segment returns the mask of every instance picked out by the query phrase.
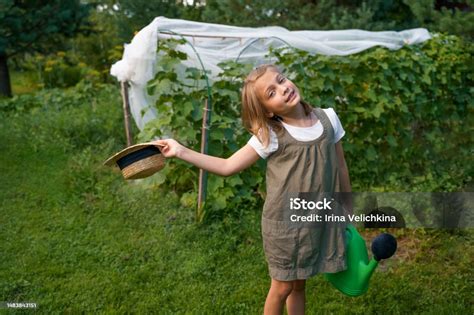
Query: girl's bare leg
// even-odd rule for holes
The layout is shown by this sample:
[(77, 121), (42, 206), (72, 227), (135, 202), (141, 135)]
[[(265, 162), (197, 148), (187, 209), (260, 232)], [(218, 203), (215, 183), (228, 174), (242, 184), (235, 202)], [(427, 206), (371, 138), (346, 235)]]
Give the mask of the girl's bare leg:
[(271, 286), (265, 302), (264, 311), (264, 315), (279, 315), (283, 314), (283, 307), (287, 298), (290, 294), (292, 290), (293, 285), (293, 281), (281, 281), (272, 279)]
[(305, 315), (305, 278), (300, 280), (293, 280), (293, 288), (291, 292), (286, 301), (288, 315)]

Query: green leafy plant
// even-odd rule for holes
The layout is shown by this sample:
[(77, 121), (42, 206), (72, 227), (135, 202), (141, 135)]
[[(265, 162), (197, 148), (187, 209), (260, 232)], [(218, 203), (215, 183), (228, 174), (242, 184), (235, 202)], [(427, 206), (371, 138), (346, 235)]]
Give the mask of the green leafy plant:
[[(268, 56), (277, 57), (278, 63), (300, 89), (304, 99), (316, 107), (334, 107), (347, 133), (343, 139), (353, 190), (452, 191), (462, 189), (472, 181), (472, 140), (470, 128), (472, 124), (472, 75), (467, 67), (474, 46), (455, 36), (435, 34), (431, 40), (418, 45), (410, 45), (394, 51), (378, 46), (358, 54), (346, 56), (313, 55), (306, 52), (292, 49), (270, 49)], [(160, 60), (155, 78), (148, 83), (148, 92), (156, 100), (154, 105), (159, 113), (158, 118), (149, 122), (139, 136), (143, 140), (171, 135), (183, 144), (200, 152), (202, 118), (205, 99), (211, 96), (212, 104), (211, 127), (209, 131), (209, 155), (228, 157), (246, 143), (251, 135), (242, 127), (240, 119), (240, 90), (243, 79), (252, 67), (231, 61), (219, 64), (223, 71), (217, 80), (212, 83), (209, 93), (205, 84), (205, 72), (199, 68), (184, 68), (180, 62), (188, 58), (175, 47), (187, 43), (183, 40), (160, 41), (158, 49)], [(265, 194), (264, 179), (265, 161), (261, 160), (256, 166), (229, 177), (209, 176), (206, 210), (209, 217), (235, 212), (245, 203), (260, 205)], [(182, 195), (182, 204), (195, 206), (191, 201), (197, 194), (198, 169), (189, 167), (188, 163), (173, 158), (160, 175), (160, 184)]]

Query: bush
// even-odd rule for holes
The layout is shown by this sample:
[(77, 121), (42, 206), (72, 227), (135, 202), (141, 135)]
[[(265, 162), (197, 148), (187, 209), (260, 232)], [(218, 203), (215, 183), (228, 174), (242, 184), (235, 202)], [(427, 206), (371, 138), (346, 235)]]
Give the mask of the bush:
[[(55, 141), (64, 142), (64, 148), (82, 149), (88, 146), (94, 146), (108, 140), (112, 133), (115, 139), (124, 138), (120, 94), (118, 87), (110, 84), (100, 84), (94, 85), (89, 82), (81, 81), (74, 87), (67, 89), (43, 89), (32, 94), (16, 95), (9, 99), (0, 100), (0, 114), (7, 118), (22, 117), (14, 121), (25, 125), (24, 128), (30, 130), (29, 134), (25, 134), (25, 137), (34, 137), (35, 141), (33, 143), (35, 147), (40, 147), (48, 142)], [(106, 107), (99, 105), (105, 102), (112, 102), (119, 105)], [(110, 108), (116, 108), (115, 112), (110, 112)], [(123, 145), (116, 144), (115, 150)]]
[(41, 82), (40, 87), (49, 88), (62, 88), (73, 87), (82, 80), (95, 83), (100, 82), (100, 73), (83, 62), (80, 61), (78, 56), (71, 52), (58, 51), (54, 54), (44, 55), (39, 54), (29, 55), (23, 60), (22, 67), (27, 70), (37, 72)]

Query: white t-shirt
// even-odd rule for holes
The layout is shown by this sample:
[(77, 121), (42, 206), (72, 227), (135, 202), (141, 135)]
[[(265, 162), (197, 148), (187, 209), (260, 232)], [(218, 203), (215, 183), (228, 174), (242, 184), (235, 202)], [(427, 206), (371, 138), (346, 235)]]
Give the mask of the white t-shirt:
[[(317, 123), (310, 127), (297, 127), (281, 122), (284, 127), (292, 137), (299, 141), (310, 141), (318, 138), (323, 132), (323, 127), (321, 122), (319, 119)], [(277, 150), (278, 146), (278, 139), (276, 134), (270, 127), (270, 141), (268, 146), (264, 148), (262, 144), (254, 134), (248, 142), (263, 159), (265, 159), (273, 152)], [(335, 133), (335, 144), (346, 134), (339, 119), (333, 108), (323, 109), (330, 121)]]

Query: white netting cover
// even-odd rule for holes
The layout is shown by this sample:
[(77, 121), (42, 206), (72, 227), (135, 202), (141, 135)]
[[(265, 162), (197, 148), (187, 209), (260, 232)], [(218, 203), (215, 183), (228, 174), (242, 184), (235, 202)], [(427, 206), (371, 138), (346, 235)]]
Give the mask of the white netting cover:
[[(157, 117), (158, 113), (152, 104), (153, 100), (148, 94), (146, 88), (147, 82), (154, 77), (156, 70), (158, 40), (162, 39), (183, 37), (191, 43), (200, 57), (205, 69), (212, 72), (208, 75), (211, 82), (221, 70), (217, 65), (219, 62), (230, 60), (257, 65), (269, 61), (263, 57), (269, 52), (269, 46), (276, 48), (290, 46), (313, 53), (328, 55), (345, 55), (354, 54), (377, 45), (383, 46), (393, 50), (399, 49), (405, 45), (417, 44), (432, 38), (427, 29), (418, 28), (401, 31), (384, 31), (374, 32), (355, 29), (323, 31), (306, 30), (302, 31), (290, 31), (284, 28), (275, 26), (252, 28), (197, 22), (178, 19), (171, 19), (159, 16), (135, 35), (130, 44), (125, 44), (123, 58), (111, 66), (110, 73), (120, 81), (126, 81), (130, 82), (129, 97), (131, 113), (140, 131), (147, 122)], [(183, 67), (201, 67), (197, 56), (190, 45), (177, 45), (177, 49), (186, 53), (189, 59), (182, 62)]]

